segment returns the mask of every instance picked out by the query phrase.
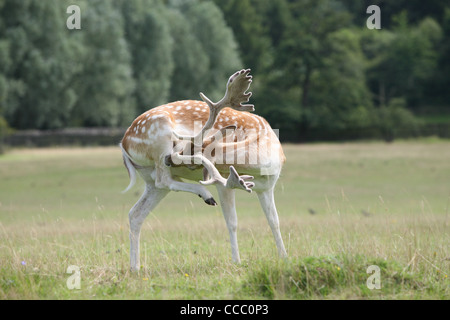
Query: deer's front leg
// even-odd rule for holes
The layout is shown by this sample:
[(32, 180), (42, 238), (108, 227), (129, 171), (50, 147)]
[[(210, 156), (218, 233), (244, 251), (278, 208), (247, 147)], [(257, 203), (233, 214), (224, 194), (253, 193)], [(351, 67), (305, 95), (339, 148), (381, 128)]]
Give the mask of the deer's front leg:
[(235, 205), (235, 191), (218, 184), (216, 187), (219, 195), (221, 207), (226, 223), (229, 232), (231, 248), (232, 258), (233, 262), (240, 263), (240, 258), (237, 237), (237, 217)]

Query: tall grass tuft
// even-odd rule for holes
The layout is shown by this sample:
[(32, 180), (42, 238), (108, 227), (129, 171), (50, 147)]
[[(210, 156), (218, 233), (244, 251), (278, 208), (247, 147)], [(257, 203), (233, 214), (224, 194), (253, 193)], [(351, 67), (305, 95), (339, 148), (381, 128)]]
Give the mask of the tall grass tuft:
[[(361, 255), (352, 256), (348, 255), (338, 255), (336, 256), (308, 257), (281, 261), (277, 263), (271, 262), (262, 262), (249, 273), (243, 282), (242, 291), (249, 295), (269, 299), (322, 299), (331, 296), (335, 298), (355, 298), (362, 299), (384, 298), (396, 296), (398, 298), (415, 292), (417, 296), (423, 297), (424, 292), (440, 295), (445, 295), (444, 288), (425, 283), (418, 273), (410, 273), (396, 261), (389, 261), (378, 258), (367, 258)], [(374, 288), (370, 289), (367, 282), (372, 273), (368, 273), (368, 266), (379, 266), (381, 289)]]

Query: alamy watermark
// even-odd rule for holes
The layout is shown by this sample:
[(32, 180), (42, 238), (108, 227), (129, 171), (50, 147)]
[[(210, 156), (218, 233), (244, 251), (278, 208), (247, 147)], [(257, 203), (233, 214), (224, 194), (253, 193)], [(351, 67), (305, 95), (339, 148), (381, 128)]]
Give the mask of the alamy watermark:
[(381, 271), (379, 266), (375, 265), (372, 265), (367, 268), (366, 273), (371, 274), (368, 278), (366, 282), (366, 284), (367, 288), (371, 290), (376, 289), (381, 289)]
[[(77, 30), (81, 29), (81, 8), (77, 5), (71, 5), (67, 7), (66, 13), (71, 15), (66, 19), (66, 25), (69, 30)], [(369, 18), (367, 19), (366, 24), (367, 28), (372, 30), (373, 29), (381, 29), (381, 10), (379, 6), (375, 5), (371, 5), (367, 7), (366, 12), (367, 14), (371, 14)]]
[(71, 6), (67, 7), (66, 13), (71, 15), (67, 18), (66, 23), (66, 25), (69, 30), (73, 30), (75, 29), (80, 30), (81, 28), (81, 10), (79, 6), (75, 5), (69, 5)]
[(66, 284), (67, 288), (70, 290), (79, 289), (77, 290), (81, 289), (81, 275), (80, 268), (75, 265), (71, 265), (67, 268), (66, 273), (71, 274), (73, 274), (67, 279)]
[(365, 12), (372, 15), (367, 19), (366, 24), (367, 28), (372, 30), (373, 29), (381, 29), (381, 10), (379, 6), (375, 5), (370, 5)]

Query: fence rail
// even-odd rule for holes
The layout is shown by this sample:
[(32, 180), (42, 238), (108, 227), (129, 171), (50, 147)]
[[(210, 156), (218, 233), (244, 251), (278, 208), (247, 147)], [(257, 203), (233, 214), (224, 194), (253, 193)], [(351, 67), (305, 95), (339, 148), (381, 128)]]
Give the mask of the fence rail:
[(41, 147), (73, 145), (88, 146), (95, 146), (114, 145), (120, 142), (127, 128), (66, 128), (68, 129), (54, 130), (47, 130), (43, 131), (39, 130), (29, 130), (19, 131), (5, 137), (4, 141), (6, 145), (13, 146)]
[[(18, 131), (3, 138), (3, 143), (9, 146), (16, 147), (37, 147), (60, 146), (96, 146), (117, 145), (121, 140), (127, 128), (68, 128), (59, 130), (30, 130)], [(299, 137), (295, 137), (292, 141), (283, 136), (283, 132), (280, 132), (280, 141), (299, 142), (326, 141), (348, 141), (366, 139), (376, 139), (390, 141), (399, 138), (408, 138), (428, 136), (435, 136), (443, 138), (450, 138), (450, 124), (444, 123), (442, 124), (427, 124), (423, 126), (418, 130), (413, 132), (403, 132), (401, 129), (394, 132), (381, 132), (373, 128), (366, 128), (363, 130), (342, 130), (338, 132), (327, 132), (323, 130), (310, 130)], [(0, 138), (0, 148), (2, 142)]]

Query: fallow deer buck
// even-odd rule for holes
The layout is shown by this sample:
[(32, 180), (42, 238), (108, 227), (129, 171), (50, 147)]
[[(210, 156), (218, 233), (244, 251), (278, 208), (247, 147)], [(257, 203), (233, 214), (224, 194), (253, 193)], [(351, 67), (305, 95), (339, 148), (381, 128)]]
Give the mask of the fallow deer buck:
[[(234, 189), (241, 189), (249, 192), (256, 191), (274, 236), (279, 255), (283, 258), (287, 255), (280, 232), (278, 216), (274, 200), (274, 188), (279, 176), (285, 157), (277, 136), (265, 119), (249, 112), (254, 110), (254, 106), (247, 103), (252, 93), (246, 93), (252, 82), (249, 69), (236, 72), (228, 80), (225, 96), (218, 102), (213, 104), (203, 93), (199, 93), (204, 102), (191, 100), (174, 102), (151, 109), (138, 117), (127, 130), (121, 144), (124, 162), (130, 176), (130, 183), (126, 191), (134, 185), (137, 171), (146, 183), (145, 192), (129, 212), (130, 234), (130, 262), (132, 270), (140, 270), (139, 241), (141, 227), (145, 218), (170, 191), (181, 191), (194, 193), (199, 196), (209, 205), (217, 205), (212, 195), (204, 185), (214, 184), (217, 189), (222, 210), (229, 232), (233, 262), (240, 263), (240, 258), (236, 233), (237, 227), (237, 220)], [(200, 184), (183, 182), (181, 178), (200, 182)], [(221, 175), (229, 175), (226, 179)]]

